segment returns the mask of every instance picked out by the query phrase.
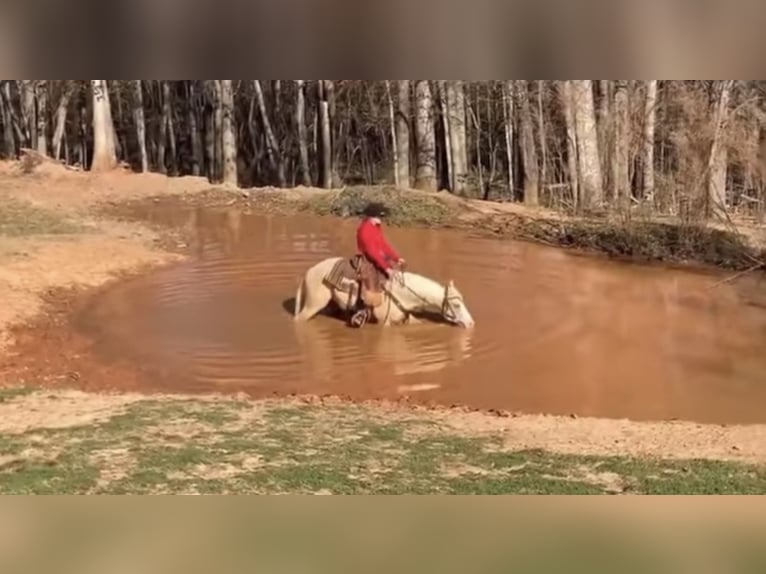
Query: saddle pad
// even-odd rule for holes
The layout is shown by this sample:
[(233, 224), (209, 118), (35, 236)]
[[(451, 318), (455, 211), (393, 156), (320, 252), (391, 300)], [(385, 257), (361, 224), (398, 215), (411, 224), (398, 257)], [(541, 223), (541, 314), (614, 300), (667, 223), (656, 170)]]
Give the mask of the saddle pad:
[(349, 292), (349, 285), (344, 285), (343, 281), (345, 280), (354, 282), (357, 281), (357, 272), (353, 263), (353, 259), (343, 258), (337, 262), (323, 280), (327, 285), (343, 292)]

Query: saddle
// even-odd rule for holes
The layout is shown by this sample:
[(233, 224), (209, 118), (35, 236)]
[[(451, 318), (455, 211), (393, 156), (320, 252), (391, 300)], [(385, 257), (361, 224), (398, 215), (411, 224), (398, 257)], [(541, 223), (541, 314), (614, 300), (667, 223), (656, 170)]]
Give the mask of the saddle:
[(350, 258), (339, 260), (333, 268), (324, 279), (325, 285), (351, 295), (351, 289), (347, 282), (352, 282), (356, 284), (362, 300), (369, 307), (376, 307), (382, 304), (383, 300), (384, 285), (387, 279), (386, 275), (364, 256), (357, 254)]

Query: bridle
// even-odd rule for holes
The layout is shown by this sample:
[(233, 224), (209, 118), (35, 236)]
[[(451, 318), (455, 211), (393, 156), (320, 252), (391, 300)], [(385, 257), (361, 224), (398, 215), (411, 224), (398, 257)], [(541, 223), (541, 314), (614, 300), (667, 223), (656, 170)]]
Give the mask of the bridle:
[[(442, 316), (449, 321), (454, 321), (456, 317), (452, 309), (451, 303), (454, 301), (462, 301), (461, 297), (457, 295), (449, 295), (449, 283), (444, 287), (444, 294), (442, 302), (440, 306), (440, 311)], [(397, 279), (398, 283), (416, 297), (430, 306), (431, 301), (422, 296), (406, 284), (403, 274)], [(411, 314), (411, 311), (406, 310), (399, 300), (393, 294), (389, 289), (385, 289), (391, 300), (408, 319)]]

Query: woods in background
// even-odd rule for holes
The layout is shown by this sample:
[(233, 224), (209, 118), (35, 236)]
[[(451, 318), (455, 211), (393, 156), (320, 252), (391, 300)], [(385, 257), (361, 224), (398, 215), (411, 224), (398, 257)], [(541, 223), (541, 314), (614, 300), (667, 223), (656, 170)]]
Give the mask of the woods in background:
[(121, 161), (137, 171), (155, 171), (173, 176), (194, 175), (245, 187), (311, 185), (321, 187), (388, 184), (425, 190), (447, 189), (460, 196), (518, 202), (582, 214), (642, 206), (653, 212), (699, 219), (736, 213), (763, 217), (766, 83), (757, 80), (390, 80), (0, 80), (0, 154), (14, 159), (23, 147), (92, 171), (113, 169)]

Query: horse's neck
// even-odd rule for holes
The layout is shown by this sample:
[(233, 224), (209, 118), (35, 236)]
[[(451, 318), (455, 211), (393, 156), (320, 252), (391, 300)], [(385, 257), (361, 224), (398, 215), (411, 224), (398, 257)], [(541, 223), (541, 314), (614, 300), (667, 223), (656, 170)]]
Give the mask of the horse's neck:
[(409, 272), (404, 272), (404, 287), (399, 286), (398, 291), (404, 299), (408, 301), (413, 308), (423, 309), (429, 307), (436, 308), (440, 307), (443, 299), (444, 290), (444, 286), (433, 280), (417, 274)]

